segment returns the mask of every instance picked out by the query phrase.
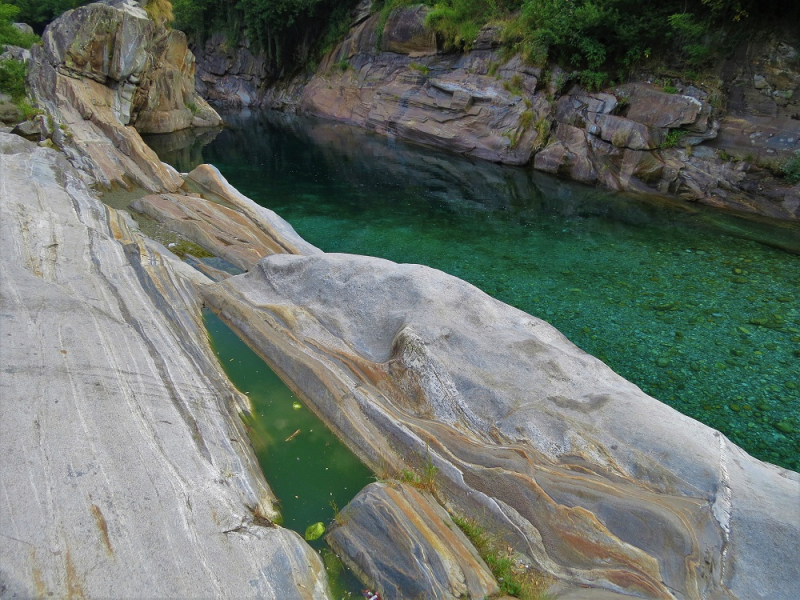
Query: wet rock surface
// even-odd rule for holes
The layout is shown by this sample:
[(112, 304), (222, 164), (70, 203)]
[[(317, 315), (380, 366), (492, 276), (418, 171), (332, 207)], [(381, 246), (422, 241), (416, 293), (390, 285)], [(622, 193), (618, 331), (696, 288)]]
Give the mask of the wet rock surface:
[(766, 588), (774, 598), (794, 598), (800, 592), (792, 542), (800, 533), (800, 515), (795, 501), (800, 491), (798, 475), (757, 461), (713, 430), (661, 404), (576, 347), (546, 323), (492, 299), (467, 283), (425, 267), (354, 256), (325, 254), (309, 257), (285, 255), (268, 256), (251, 272), (204, 289), (206, 301), (254, 346), (368, 464), (387, 471), (424, 466), (426, 457), (438, 468), (437, 483), (449, 507), (479, 518), (545, 572), (566, 581), (649, 598), (756, 597)]
[(297, 534), (271, 525), (278, 512), (237, 415), (249, 402), (228, 382), (206, 340), (196, 288), (209, 280), (136, 231), (127, 216), (106, 207), (91, 194), (64, 156), (12, 135), (0, 134), (0, 242), (4, 259), (0, 268), (0, 362), (3, 366), (0, 395), (0, 433), (3, 509), (0, 514), (0, 595), (11, 597), (208, 597), (316, 598), (326, 596), (327, 582), (320, 558)]
[(334, 526), (326, 536), (326, 540), (337, 553), (360, 577), (387, 600), (409, 598), (470, 598), (481, 599), (498, 592), (499, 588), (491, 573), (469, 541), (432, 497), (406, 484), (394, 483), (374, 483), (363, 489), (338, 515)]

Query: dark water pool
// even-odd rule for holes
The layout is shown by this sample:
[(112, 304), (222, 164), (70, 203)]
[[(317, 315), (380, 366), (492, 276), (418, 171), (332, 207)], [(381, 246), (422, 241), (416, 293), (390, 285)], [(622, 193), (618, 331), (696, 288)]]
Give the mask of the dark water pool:
[(228, 116), (229, 128), (216, 135), (179, 143), (163, 136), (150, 141), (165, 161), (186, 172), (201, 161), (215, 164), (239, 191), (284, 216), (304, 238), (326, 251), (358, 253), (435, 267), (464, 279), (501, 300), (552, 323), (577, 344), (658, 399), (719, 430), (756, 457), (797, 471), (800, 467), (800, 259), (800, 231), (797, 227), (745, 220), (686, 203), (667, 204), (613, 194), (520, 169), (480, 163), (375, 136), (345, 126), (275, 114)]
[[(270, 368), (213, 313), (206, 310), (204, 318), (213, 347), (225, 372), (236, 387), (251, 399), (253, 413), (244, 417), (250, 438), (265, 476), (278, 500), (284, 526), (304, 535), (307, 527), (319, 522), (329, 525), (338, 508), (342, 508), (366, 485), (374, 481), (372, 474), (291, 391)], [(334, 598), (360, 597), (358, 580), (334, 558), (323, 539), (308, 541), (317, 550), (321, 552), (328, 571)]]

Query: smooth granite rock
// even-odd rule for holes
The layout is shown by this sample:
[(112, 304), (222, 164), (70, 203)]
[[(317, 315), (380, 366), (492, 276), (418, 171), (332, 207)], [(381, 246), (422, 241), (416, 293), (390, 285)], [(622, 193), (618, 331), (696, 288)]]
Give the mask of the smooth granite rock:
[(190, 189), (200, 190), (206, 198), (197, 195), (163, 194), (146, 196), (132, 203), (131, 208), (154, 218), (167, 228), (176, 232), (245, 271), (252, 269), (262, 257), (277, 253), (311, 254), (321, 252), (301, 238), (288, 223), (271, 210), (261, 207), (235, 190), (212, 165), (200, 165), (186, 177)]
[(255, 270), (203, 289), (206, 301), (254, 347), (366, 463), (383, 473), (423, 467), (429, 458), (438, 469), (437, 486), (450, 507), (479, 519), (545, 572), (562, 580), (646, 598), (683, 598), (792, 599), (800, 597), (800, 567), (795, 558), (800, 529), (800, 475), (753, 459), (717, 431), (690, 419), (649, 396), (573, 345), (549, 324), (496, 301), (467, 283), (430, 268), (356, 256), (328, 254), (304, 256), (282, 254), (266, 257)]
[(238, 416), (250, 403), (228, 381), (206, 340), (196, 288), (210, 281), (131, 228), (131, 221), (94, 198), (64, 156), (10, 134), (0, 134), (0, 366), (0, 595), (4, 597), (133, 597), (326, 598), (328, 581), (320, 558), (297, 534), (271, 524), (278, 512)]
[(407, 484), (395, 483), (373, 483), (362, 490), (338, 515), (334, 526), (326, 535), (326, 540), (340, 557), (373, 589), (378, 591), (385, 600), (412, 598), (463, 599), (481, 599), (499, 592), (498, 584), (470, 542), (435, 499)]

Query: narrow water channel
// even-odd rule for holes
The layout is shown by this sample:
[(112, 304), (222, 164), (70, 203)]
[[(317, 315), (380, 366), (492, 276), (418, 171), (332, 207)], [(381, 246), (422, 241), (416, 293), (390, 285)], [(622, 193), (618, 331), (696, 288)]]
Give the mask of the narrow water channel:
[(346, 126), (276, 114), (227, 116), (230, 127), (215, 136), (191, 138), (160, 137), (148, 140), (164, 160), (184, 172), (203, 162), (212, 163), (244, 194), (286, 218), (304, 238), (327, 252), (347, 252), (377, 256), (400, 262), (426, 264), (465, 279), (499, 299), (553, 324), (581, 348), (596, 356), (652, 396), (717, 429), (758, 458), (800, 471), (800, 257), (800, 230), (795, 226), (747, 220), (683, 202), (653, 202), (606, 192), (521, 169), (488, 164), (379, 137)]
[[(333, 518), (337, 508), (342, 508), (366, 485), (374, 481), (372, 474), (291, 391), (269, 367), (226, 325), (211, 311), (205, 310), (204, 318), (213, 348), (231, 382), (251, 399), (253, 414), (244, 419), (250, 438), (267, 481), (278, 500), (284, 526), (297, 532), (302, 536), (309, 525), (322, 521), (327, 526)], [(360, 597), (358, 580), (334, 558), (322, 538), (308, 542), (322, 553), (330, 578), (334, 599)]]

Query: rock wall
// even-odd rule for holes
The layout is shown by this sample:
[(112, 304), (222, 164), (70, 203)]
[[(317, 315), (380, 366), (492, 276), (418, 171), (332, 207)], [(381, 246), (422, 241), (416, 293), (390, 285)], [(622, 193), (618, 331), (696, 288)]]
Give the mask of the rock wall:
[(722, 69), (730, 112), (724, 113), (725, 98), (694, 86), (677, 84), (677, 93), (665, 93), (656, 83), (640, 82), (591, 93), (570, 82), (569, 74), (554, 66), (545, 73), (499, 51), (499, 32), (496, 27), (484, 27), (469, 54), (443, 54), (434, 37), (423, 25), (427, 9), (421, 6), (394, 10), (378, 36), (379, 15), (365, 16), (366, 1), (346, 39), (321, 64), (315, 75), (276, 82), (259, 75), (259, 59), (240, 46), (227, 61), (219, 60), (219, 51), (209, 44), (201, 58), (203, 91), (218, 102), (266, 106), (338, 120), (388, 135), (496, 162), (532, 167), (592, 184), (651, 195), (668, 195), (689, 201), (782, 219), (800, 218), (800, 185), (791, 186), (773, 175), (781, 162), (800, 149), (800, 121), (795, 118), (798, 85), (797, 50), (777, 36), (748, 46)]
[(44, 33), (42, 46), (35, 46), (28, 79), (33, 96), (47, 114), (43, 137), (50, 137), (88, 177), (90, 182), (109, 187), (116, 185), (127, 187), (132, 183), (152, 191), (177, 190), (182, 181), (171, 169), (161, 164), (156, 156), (140, 139), (137, 132), (165, 133), (193, 126), (213, 126), (221, 124), (219, 116), (194, 90), (194, 60), (183, 34), (156, 26), (134, 0), (111, 0), (106, 3), (93, 3), (65, 13), (48, 26)]

